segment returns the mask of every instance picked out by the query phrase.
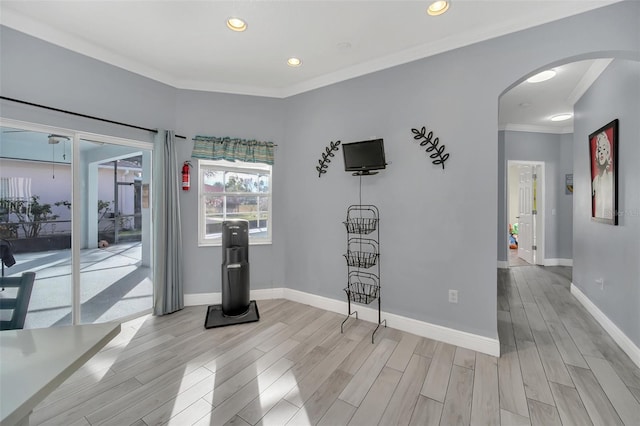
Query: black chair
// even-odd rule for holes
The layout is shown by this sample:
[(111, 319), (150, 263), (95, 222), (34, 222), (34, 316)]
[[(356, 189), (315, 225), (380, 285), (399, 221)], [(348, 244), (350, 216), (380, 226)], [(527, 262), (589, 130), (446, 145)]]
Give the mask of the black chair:
[[(5, 291), (0, 293), (0, 310), (12, 310), (11, 320), (0, 320), (0, 330), (23, 329), (32, 290), (35, 279), (35, 272), (24, 272), (21, 277), (0, 277), (0, 285)], [(4, 297), (5, 292), (8, 293), (5, 289), (18, 288), (15, 297)]]
[(4, 266), (9, 267), (13, 266), (16, 262), (13, 253), (13, 248), (11, 243), (7, 240), (2, 239), (0, 242), (0, 261), (2, 265), (2, 277), (4, 277)]

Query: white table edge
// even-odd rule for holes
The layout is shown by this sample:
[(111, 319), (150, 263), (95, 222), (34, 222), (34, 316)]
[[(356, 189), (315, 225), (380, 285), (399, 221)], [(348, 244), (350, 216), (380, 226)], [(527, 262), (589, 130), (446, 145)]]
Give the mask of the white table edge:
[(94, 345), (88, 350), (72, 362), (67, 368), (62, 371), (32, 396), (24, 402), (11, 413), (7, 415), (4, 419), (0, 419), (0, 426), (6, 426), (28, 424), (24, 423), (24, 419), (28, 419), (29, 415), (37, 405), (41, 402), (54, 390), (98, 352), (121, 331), (121, 324), (113, 322), (113, 328)]

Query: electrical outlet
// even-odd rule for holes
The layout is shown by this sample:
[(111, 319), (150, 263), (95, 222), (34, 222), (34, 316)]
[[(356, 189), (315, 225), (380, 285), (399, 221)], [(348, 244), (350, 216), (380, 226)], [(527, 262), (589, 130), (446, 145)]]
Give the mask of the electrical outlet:
[(449, 302), (452, 303), (458, 303), (458, 292), (459, 291), (450, 289), (449, 292)]
[(604, 288), (604, 279), (602, 278), (600, 278), (595, 280), (597, 285), (599, 286), (602, 291)]

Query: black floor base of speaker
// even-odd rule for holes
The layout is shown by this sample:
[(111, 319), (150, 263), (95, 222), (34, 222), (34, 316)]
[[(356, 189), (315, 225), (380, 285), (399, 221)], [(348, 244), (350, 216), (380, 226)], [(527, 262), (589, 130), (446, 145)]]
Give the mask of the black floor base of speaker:
[(255, 300), (252, 300), (246, 313), (236, 316), (228, 316), (223, 313), (221, 304), (207, 306), (208, 308), (204, 326), (206, 329), (226, 326), (259, 321), (260, 317), (257, 305)]

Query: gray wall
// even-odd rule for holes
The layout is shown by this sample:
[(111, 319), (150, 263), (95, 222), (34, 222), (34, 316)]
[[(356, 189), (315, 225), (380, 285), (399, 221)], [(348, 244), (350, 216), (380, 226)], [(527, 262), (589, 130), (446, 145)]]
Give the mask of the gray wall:
[[(319, 180), (314, 166), (330, 140), (354, 141), (377, 136), (384, 137), (390, 168), (376, 176), (363, 179), (363, 202), (378, 204), (381, 211), (383, 310), (489, 337), (496, 338), (496, 276), (498, 181), (497, 115), (499, 94), (539, 69), (585, 56), (640, 56), (639, 21), (640, 3), (624, 2), (612, 6), (369, 75), (279, 101), (237, 96), (202, 94), (181, 91), (3, 28), (2, 34), (0, 89), (4, 95), (148, 127), (170, 128), (189, 137), (201, 133), (270, 139), (279, 144), (274, 191), (277, 195), (274, 246), (252, 254), (252, 278), (256, 286), (284, 286), (344, 301), (345, 267), (342, 257), (346, 241), (343, 224), (347, 206), (358, 201), (358, 180), (341, 170), (343, 162), (338, 158), (330, 165), (329, 172)], [(184, 256), (189, 260), (185, 292), (216, 291), (205, 284), (217, 275), (214, 249), (196, 247), (194, 236), (195, 187), (183, 197)], [(150, 135), (122, 129), (3, 102), (1, 116), (151, 141)], [(445, 171), (433, 165), (411, 136), (410, 128), (424, 125), (433, 130), (451, 155)], [(447, 289), (459, 289), (459, 304), (447, 304)], [(616, 22), (615, 31), (593, 32), (603, 22)], [(185, 159), (191, 150), (188, 141), (179, 150)]]
[[(0, 25), (0, 89), (2, 96), (20, 99), (35, 103), (149, 128), (175, 128), (175, 103), (177, 89), (51, 44)], [(1, 117), (114, 136), (153, 142), (154, 133), (147, 132), (22, 105), (6, 101), (0, 101)]]
[(498, 194), (497, 207), (497, 220), (498, 226), (496, 227), (497, 239), (497, 258), (498, 262), (508, 262), (508, 241), (505, 237), (504, 230), (508, 223), (508, 195), (507, 175), (508, 165), (506, 155), (505, 132), (501, 130), (498, 134), (498, 160), (497, 165), (498, 175), (497, 196)]
[[(638, 346), (640, 346), (640, 192), (640, 119), (640, 62), (616, 60), (606, 70), (575, 106), (576, 118), (573, 158), (574, 162), (574, 258), (573, 283)], [(618, 205), (620, 213), (618, 227), (590, 221), (591, 205), (588, 135), (616, 118), (619, 118)], [(600, 278), (604, 278), (604, 291), (594, 281)]]
[[(524, 132), (504, 131), (507, 160), (530, 161), (545, 162), (544, 202), (545, 248), (544, 259), (570, 259), (572, 241), (571, 233), (567, 233), (567, 229), (572, 229), (571, 205), (564, 199), (572, 197), (564, 193), (564, 173), (571, 173), (571, 163), (567, 164), (567, 159), (562, 157), (563, 151), (566, 151), (567, 141), (571, 139), (564, 135), (559, 134)], [(501, 229), (507, 229), (507, 222)]]
[[(179, 145), (179, 161), (190, 160), (193, 145), (192, 138), (197, 135), (227, 136), (268, 141), (272, 141), (279, 145), (276, 149), (273, 172), (273, 224), (275, 232), (272, 245), (256, 245), (251, 247), (250, 259), (251, 269), (251, 289), (262, 289), (285, 286), (282, 260), (284, 243), (283, 232), (284, 216), (289, 212), (280, 207), (283, 199), (285, 159), (283, 155), (286, 150), (283, 136), (284, 126), (283, 101), (278, 99), (183, 90), (179, 92), (177, 99), (176, 116), (176, 127), (188, 138)], [(198, 247), (198, 186), (196, 180), (197, 173), (195, 167), (192, 172), (192, 189), (188, 192), (181, 191), (183, 244), (185, 253), (185, 291), (187, 294), (221, 292), (221, 277), (220, 266), (222, 262), (220, 247)]]
[[(346, 249), (346, 236), (343, 224), (348, 206), (359, 202), (359, 179), (344, 172), (342, 158), (331, 163), (327, 174), (319, 179), (313, 167), (329, 140), (354, 141), (378, 137), (384, 138), (388, 168), (380, 174), (362, 178), (362, 202), (376, 205), (380, 210), (382, 306), (384, 310), (421, 320), (492, 337), (496, 337), (496, 275), (495, 248), (490, 251), (483, 247), (495, 247), (496, 175), (496, 152), (497, 94), (492, 97), (463, 76), (463, 63), (473, 51), (448, 54), (359, 78), (291, 98), (288, 102), (286, 140), (298, 142), (287, 145), (287, 156), (307, 161), (288, 162), (285, 206), (293, 215), (287, 235), (286, 281), (296, 289), (343, 301), (347, 270), (342, 254)], [(412, 137), (411, 128), (426, 126), (438, 136), (451, 156), (444, 168), (432, 165), (426, 153)], [(453, 305), (446, 301), (449, 288), (459, 290), (459, 304)], [(488, 111), (488, 116), (474, 118), (476, 109)], [(451, 66), (450, 72), (439, 75), (443, 66)], [(467, 93), (474, 93), (474, 102), (468, 102)], [(428, 81), (438, 81), (438, 85), (429, 85)], [(466, 122), (464, 126), (459, 125), (462, 116)]]
[[(497, 130), (498, 98), (504, 91), (539, 69), (593, 52), (632, 50), (637, 55), (639, 42), (637, 20), (639, 3), (626, 2), (597, 11), (463, 48), (296, 96), (287, 100), (286, 123), (287, 157), (296, 160), (287, 162), (284, 208), (290, 211), (286, 248), (285, 279), (289, 287), (336, 299), (343, 299), (346, 269), (341, 255), (345, 250), (346, 238), (342, 224), (347, 206), (358, 201), (358, 180), (341, 170), (341, 161), (331, 164), (326, 175), (319, 179), (312, 166), (330, 140), (351, 141), (383, 136), (390, 166), (377, 176), (363, 178), (363, 202), (377, 204), (381, 212), (381, 236), (383, 309), (397, 314), (491, 337), (496, 337), (496, 288), (497, 216), (506, 219), (506, 203), (498, 212), (498, 189), (504, 191), (504, 180), (499, 181)], [(445, 171), (431, 164), (428, 157), (412, 138), (411, 128), (424, 125), (433, 130), (451, 155)], [(596, 34), (592, 29), (602, 22), (616, 22), (616, 31)], [(459, 290), (459, 302), (456, 306), (447, 302), (447, 289)]]
[(560, 141), (560, 159), (558, 167), (558, 177), (557, 186), (558, 190), (557, 205), (557, 218), (559, 225), (557, 231), (557, 257), (561, 259), (573, 259), (573, 195), (567, 194), (565, 190), (566, 184), (565, 176), (568, 174), (573, 174), (573, 144), (574, 134), (561, 134)]
[[(173, 129), (188, 139), (177, 139), (180, 162), (190, 158), (193, 145), (191, 138), (197, 134), (232, 136), (274, 141), (280, 145), (276, 152), (276, 168), (274, 172), (274, 224), (278, 226), (285, 211), (277, 207), (280, 183), (284, 176), (277, 168), (283, 161), (283, 100), (179, 90), (59, 47), (0, 25), (0, 89), (3, 96), (150, 128)], [(219, 250), (213, 247), (199, 248), (197, 244), (197, 184), (188, 192), (181, 192), (185, 271), (185, 292), (189, 294), (220, 291)], [(153, 133), (123, 127), (26, 106), (7, 101), (0, 101), (0, 117), (152, 142), (154, 138)], [(284, 286), (282, 261), (283, 239), (275, 234), (273, 246), (257, 246), (252, 248), (251, 264), (252, 288), (267, 288)]]

